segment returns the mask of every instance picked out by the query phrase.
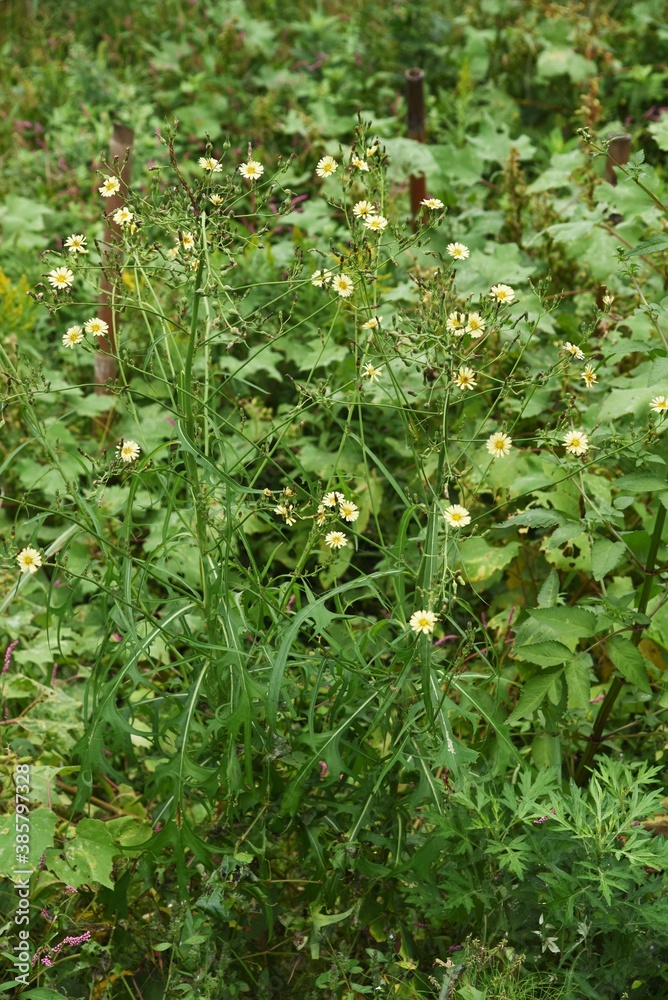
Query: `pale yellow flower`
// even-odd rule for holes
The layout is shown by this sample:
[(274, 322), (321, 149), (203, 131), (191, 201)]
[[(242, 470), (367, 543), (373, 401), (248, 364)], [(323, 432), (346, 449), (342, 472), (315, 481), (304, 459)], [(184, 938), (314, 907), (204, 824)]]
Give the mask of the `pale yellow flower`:
[(563, 443), (567, 452), (579, 456), (583, 455), (588, 451), (589, 447), (588, 438), (584, 431), (580, 430), (572, 430), (566, 433), (563, 438)]
[(245, 163), (241, 164), (238, 169), (243, 178), (251, 182), (258, 180), (264, 172), (264, 167), (260, 162), (250, 159)]
[(478, 312), (469, 313), (465, 332), (469, 334), (474, 339), (478, 339), (484, 334), (486, 325), (485, 322)]
[(354, 286), (352, 279), (345, 274), (341, 273), (334, 276), (332, 280), (332, 287), (341, 297), (346, 298), (350, 297), (353, 294)]
[(359, 510), (356, 504), (351, 501), (345, 499), (339, 502), (339, 513), (341, 518), (349, 522), (353, 522), (357, 520), (359, 516)]
[(88, 253), (88, 249), (86, 247), (86, 237), (82, 234), (71, 234), (65, 241), (65, 245), (68, 249), (70, 253), (78, 253), (83, 254)]
[(361, 325), (361, 330), (375, 329), (380, 326), (382, 320), (382, 316), (376, 315), (371, 318)]
[(469, 249), (464, 244), (457, 242), (449, 243), (446, 249), (448, 254), (455, 260), (462, 260), (467, 259), (470, 255)]
[(120, 182), (118, 178), (113, 176), (105, 178), (105, 179), (100, 187), (98, 188), (99, 192), (103, 197), (108, 198), (118, 193), (120, 189)]
[(42, 557), (39, 551), (32, 547), (26, 547), (17, 554), (17, 560), (21, 573), (35, 574), (42, 564)]
[(373, 214), (365, 218), (363, 223), (365, 227), (373, 232), (380, 232), (384, 231), (388, 224), (388, 220), (383, 216), (379, 214)]
[(427, 635), (433, 633), (435, 625), (439, 620), (435, 614), (428, 610), (419, 610), (414, 612), (409, 621), (410, 628), (417, 634), (423, 633)]
[(199, 166), (211, 173), (219, 173), (222, 169), (220, 162), (216, 158), (210, 157), (200, 157), (198, 161)]
[(458, 336), (463, 336), (466, 328), (466, 318), (464, 313), (458, 313), (457, 311), (453, 311), (448, 316), (446, 322), (446, 330)]
[(444, 208), (444, 203), (439, 199), (434, 197), (430, 197), (422, 200), (421, 204), (431, 210), (436, 210)]
[(126, 206), (121, 207), (113, 215), (113, 220), (117, 225), (124, 226), (132, 223), (135, 214)]
[(69, 327), (63, 336), (62, 341), (63, 346), (73, 349), (77, 345), (83, 341), (84, 335), (82, 328), (74, 324), (73, 326)]
[(451, 527), (456, 528), (467, 526), (471, 521), (471, 517), (469, 511), (463, 506), (455, 504), (447, 507), (444, 512), (444, 517), (446, 521)]
[(505, 284), (497, 284), (492, 287), (489, 294), (491, 297), (501, 304), (509, 304), (513, 302), (515, 298), (515, 293), (513, 288)]
[(64, 290), (68, 289), (72, 286), (74, 278), (73, 273), (68, 267), (62, 266), (51, 270), (47, 275), (48, 280), (54, 289), (59, 290)]
[(315, 516), (316, 522), (320, 527), (325, 523), (327, 514), (326, 515), (326, 510), (323, 504), (319, 504), (317, 509), (317, 513)]
[(315, 171), (318, 177), (325, 179), (328, 178), (334, 174), (338, 168), (338, 162), (331, 156), (328, 155), (321, 158), (317, 163)]
[(317, 269), (312, 276), (311, 283), (317, 287), (322, 287), (331, 281), (334, 273), (332, 270), (322, 269)]
[(222, 205), (224, 200), (222, 196), (218, 193), (214, 193), (209, 196), (209, 201), (216, 207)]
[(364, 377), (367, 377), (371, 383), (376, 382), (381, 378), (383, 370), (382, 366), (376, 367), (371, 362), (367, 362), (364, 366), (362, 373)]
[(343, 532), (334, 530), (328, 533), (325, 537), (325, 544), (332, 549), (339, 549), (346, 546), (348, 544), (346, 535)]
[(476, 374), (472, 368), (468, 367), (461, 367), (458, 372), (457, 376), (455, 377), (454, 382), (461, 391), (472, 390), (477, 386), (476, 378)]
[(338, 491), (332, 491), (324, 495), (322, 502), (326, 508), (335, 508), (345, 499), (344, 495)]
[(587, 364), (581, 373), (580, 376), (584, 381), (586, 387), (590, 388), (597, 383), (598, 379), (592, 365)]
[(84, 329), (86, 333), (96, 337), (103, 337), (108, 333), (109, 329), (108, 323), (98, 317), (94, 317), (84, 322)]
[(135, 441), (129, 440), (122, 440), (116, 449), (119, 456), (123, 462), (128, 464), (136, 460), (140, 453), (140, 446)]
[(189, 251), (193, 250), (195, 247), (195, 238), (193, 234), (189, 231), (181, 234), (180, 239), (180, 243), (184, 250)]
[(358, 157), (352, 159), (351, 165), (360, 170), (364, 172), (369, 172), (369, 165), (366, 160)]
[(659, 395), (651, 400), (650, 408), (652, 412), (655, 412), (661, 414), (668, 412), (668, 398), (662, 395)]
[(374, 204), (367, 200), (361, 200), (354, 204), (352, 211), (355, 217), (363, 219), (368, 216), (376, 213), (376, 209)]
[(576, 360), (584, 360), (585, 356), (581, 349), (575, 345), (570, 342), (566, 342), (564, 345), (564, 350), (571, 354)]
[(512, 441), (511, 437), (502, 432), (496, 432), (488, 438), (486, 445), (487, 450), (494, 459), (506, 457), (510, 454)]

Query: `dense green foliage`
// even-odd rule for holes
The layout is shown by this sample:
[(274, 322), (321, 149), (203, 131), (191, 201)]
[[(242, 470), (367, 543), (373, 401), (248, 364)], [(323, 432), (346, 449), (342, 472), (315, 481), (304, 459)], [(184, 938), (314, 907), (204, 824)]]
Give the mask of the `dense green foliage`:
[[(6, 990), (13, 990), (16, 765), (30, 764), (31, 975), (14, 995), (31, 998), (353, 998), (365, 996), (472, 1000), (661, 997), (668, 982), (666, 795), (668, 456), (667, 110), (660, 106), (668, 72), (668, 36), (661, 3), (384, 2), (351, 4), (226, 0), (8, 1), (0, 12), (3, 100), (0, 121), (0, 476), (0, 641), (3, 645), (0, 864)], [(130, 186), (118, 181), (124, 207), (109, 245), (104, 178), (121, 177), (123, 162), (105, 155), (116, 121), (134, 129)], [(113, 294), (117, 371), (100, 393), (93, 373), (102, 275)], [(406, 139), (403, 69), (414, 64), (426, 69), (427, 144)], [(424, 174), (430, 201), (412, 224), (408, 175)], [(630, 135), (631, 159), (612, 170), (607, 141), (620, 132)], [(72, 250), (70, 234), (86, 236), (85, 253)]]

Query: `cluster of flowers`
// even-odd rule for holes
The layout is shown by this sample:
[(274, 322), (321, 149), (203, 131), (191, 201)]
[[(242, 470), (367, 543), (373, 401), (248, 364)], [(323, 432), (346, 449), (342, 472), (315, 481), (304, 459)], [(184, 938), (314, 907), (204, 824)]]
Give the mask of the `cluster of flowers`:
[[(324, 495), (318, 506), (316, 514), (312, 515), (320, 528), (325, 524), (329, 512), (336, 512), (340, 518), (349, 523), (353, 523), (359, 518), (359, 508), (355, 503), (345, 498), (344, 494), (339, 491), (330, 491)], [(294, 525), (297, 520), (294, 504), (289, 502), (290, 498), (296, 494), (288, 486), (283, 492), (283, 499), (274, 509), (274, 513), (283, 518), (285, 524), (289, 526)], [(325, 544), (332, 549), (340, 549), (348, 544), (347, 536), (341, 530), (333, 530), (325, 535)], [(272, 497), (272, 491), (266, 488), (263, 493), (268, 497)]]
[(68, 328), (62, 338), (62, 343), (64, 347), (72, 349), (77, 345), (83, 342), (85, 333), (100, 338), (106, 336), (110, 330), (107, 322), (98, 317), (93, 317), (84, 322), (83, 326), (78, 325), (74, 325)]
[[(52, 948), (46, 946), (48, 953), (41, 956), (41, 963), (46, 967), (52, 967), (52, 957), (58, 954), (64, 946), (77, 947), (91, 939), (91, 932), (87, 931), (78, 936), (69, 935)], [(41, 953), (42, 949), (38, 949), (32, 959), (32, 966), (36, 964)]]

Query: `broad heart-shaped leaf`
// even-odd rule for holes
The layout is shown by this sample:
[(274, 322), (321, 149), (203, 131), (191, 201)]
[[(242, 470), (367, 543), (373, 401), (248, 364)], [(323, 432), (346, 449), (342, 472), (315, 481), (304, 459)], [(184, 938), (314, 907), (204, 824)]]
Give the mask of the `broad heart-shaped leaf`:
[(647, 665), (643, 656), (631, 640), (621, 636), (614, 636), (607, 640), (607, 651), (610, 659), (622, 677), (628, 682), (634, 685), (646, 693), (651, 691), (647, 673)]
[(493, 547), (489, 545), (485, 539), (478, 536), (472, 536), (457, 543), (457, 547), (467, 579), (471, 583), (478, 583), (488, 580), (493, 574), (507, 566), (515, 557), (519, 550), (519, 542), (507, 541), (505, 545)]
[(531, 679), (524, 684), (518, 703), (508, 719), (508, 723), (511, 724), (533, 713), (539, 706), (552, 687), (560, 682), (562, 669), (555, 671), (545, 672)]
[(628, 257), (639, 254), (648, 254), (668, 250), (668, 233), (654, 235), (644, 240), (625, 252), (624, 256)]
[(62, 854), (56, 849), (47, 852), (47, 867), (66, 883), (76, 888), (82, 885), (96, 882), (109, 888), (115, 887), (110, 877), (114, 857), (121, 853), (121, 849), (114, 841), (105, 823), (94, 819), (83, 819), (77, 824), (75, 836), (66, 842)]
[(595, 580), (600, 581), (617, 566), (622, 559), (627, 548), (623, 542), (613, 542), (607, 539), (600, 538), (595, 541), (591, 551), (592, 573)]
[(538, 595), (538, 603), (541, 608), (549, 608), (555, 606), (559, 593), (559, 578), (555, 569), (551, 569), (547, 577), (540, 588)]
[(22, 822), (22, 817), (12, 814), (8, 814), (0, 819), (0, 877), (12, 878), (15, 869), (23, 868), (36, 870), (43, 853), (52, 846), (57, 817), (53, 811), (45, 807), (35, 809), (31, 809), (29, 815), (29, 852), (25, 864), (22, 863), (22, 856), (17, 855), (16, 824)]
[(639, 472), (622, 476), (614, 481), (614, 484), (617, 488), (629, 493), (635, 493), (661, 491), (668, 489), (668, 479), (652, 473)]
[(596, 629), (596, 616), (593, 612), (577, 607), (555, 607), (549, 608), (528, 609), (528, 614), (546, 629), (552, 631), (556, 639), (564, 640), (569, 639), (579, 639), (593, 635)]

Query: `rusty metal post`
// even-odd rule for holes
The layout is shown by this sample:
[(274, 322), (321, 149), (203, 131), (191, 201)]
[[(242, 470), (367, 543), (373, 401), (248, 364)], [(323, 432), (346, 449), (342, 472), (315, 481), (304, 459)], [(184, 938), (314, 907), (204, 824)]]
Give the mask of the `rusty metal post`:
[(605, 162), (605, 178), (608, 183), (615, 187), (618, 183), (614, 168), (618, 164), (624, 165), (629, 161), (631, 150), (631, 136), (628, 134), (621, 133), (609, 136), (608, 155)]
[[(419, 142), (425, 142), (424, 74), (421, 68), (410, 68), (405, 71), (407, 107), (407, 121), (408, 137)], [(421, 210), (421, 203), (426, 197), (426, 179), (423, 173), (421, 176), (410, 175), (410, 192), (411, 210), (414, 228)]]
[(107, 200), (107, 216), (101, 253), (101, 277), (98, 316), (108, 324), (109, 330), (108, 334), (98, 339), (99, 347), (94, 356), (94, 371), (95, 393), (100, 394), (108, 393), (107, 382), (116, 378), (117, 371), (116, 352), (118, 315), (114, 306), (114, 289), (120, 279), (120, 263), (117, 258), (117, 251), (112, 244), (115, 236), (120, 243), (121, 228), (113, 220), (113, 213), (124, 204), (126, 199), (125, 190), (129, 184), (131, 172), (131, 153), (134, 137), (133, 130), (117, 122), (110, 141), (109, 162), (112, 166), (118, 160), (122, 186), (120, 191)]

